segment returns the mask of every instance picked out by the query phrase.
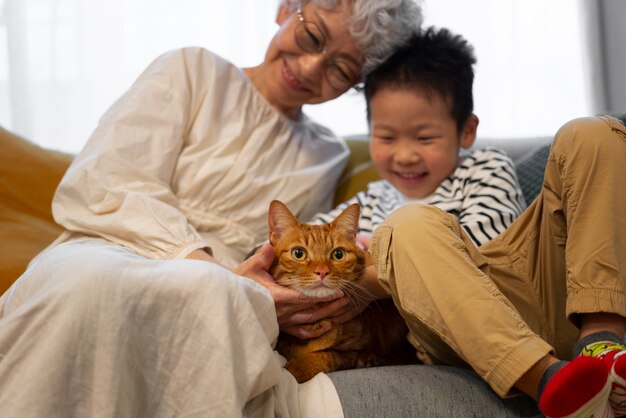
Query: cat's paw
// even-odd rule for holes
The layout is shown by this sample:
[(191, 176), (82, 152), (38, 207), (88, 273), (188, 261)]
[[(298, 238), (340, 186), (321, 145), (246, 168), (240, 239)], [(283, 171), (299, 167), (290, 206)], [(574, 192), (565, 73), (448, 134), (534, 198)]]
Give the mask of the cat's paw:
[(323, 329), (328, 327), (329, 325), (333, 326), (329, 320), (323, 319), (325, 320), (321, 320), (314, 323), (302, 325), (302, 328), (312, 333), (313, 334), (317, 335), (319, 331)]
[(355, 367), (358, 368), (376, 367), (383, 364), (377, 355), (371, 352), (363, 351), (358, 355)]

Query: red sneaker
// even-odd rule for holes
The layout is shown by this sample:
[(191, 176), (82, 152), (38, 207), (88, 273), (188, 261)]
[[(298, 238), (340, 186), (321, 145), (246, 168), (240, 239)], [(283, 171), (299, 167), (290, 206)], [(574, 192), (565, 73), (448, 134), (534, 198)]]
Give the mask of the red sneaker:
[(608, 353), (605, 357), (611, 356), (611, 360), (612, 364), (610, 376), (613, 383), (611, 393), (609, 399), (610, 404), (616, 417), (626, 416), (626, 350), (619, 351)]
[(580, 356), (575, 358), (555, 374), (546, 385), (539, 401), (539, 407), (543, 414), (550, 418), (563, 418), (567, 417), (586, 418), (613, 418), (614, 415), (608, 401), (611, 390), (610, 370), (604, 361), (595, 357)]

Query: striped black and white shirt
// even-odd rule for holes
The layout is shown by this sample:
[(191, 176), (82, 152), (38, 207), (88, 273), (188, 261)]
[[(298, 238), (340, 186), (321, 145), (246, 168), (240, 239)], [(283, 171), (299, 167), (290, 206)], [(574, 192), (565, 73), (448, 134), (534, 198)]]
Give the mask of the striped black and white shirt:
[(526, 206), (512, 161), (505, 153), (492, 147), (473, 150), (464, 156), (454, 173), (442, 182), (438, 188), (428, 197), (417, 200), (407, 198), (386, 180), (371, 182), (366, 191), (357, 193), (353, 198), (339, 205), (330, 212), (316, 215), (311, 222), (317, 224), (331, 222), (344, 209), (350, 204), (357, 203), (361, 206), (361, 215), (359, 223), (359, 233), (370, 234), (377, 228), (392, 211), (408, 203), (416, 203), (433, 205), (457, 217), (460, 224), (477, 246), (487, 242), (502, 232), (519, 216)]

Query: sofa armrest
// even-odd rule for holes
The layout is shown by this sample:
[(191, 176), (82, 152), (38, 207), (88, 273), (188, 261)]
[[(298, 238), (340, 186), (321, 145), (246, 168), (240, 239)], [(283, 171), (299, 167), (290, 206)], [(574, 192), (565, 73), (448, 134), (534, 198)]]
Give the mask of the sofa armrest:
[(350, 158), (346, 167), (339, 181), (334, 200), (334, 206), (335, 206), (353, 197), (357, 192), (365, 190), (369, 182), (381, 179), (376, 171), (370, 159), (369, 150), (369, 143), (366, 136), (356, 136), (346, 139), (346, 141), (350, 149)]
[(0, 127), (0, 198), (0, 273), (0, 295), (22, 274), (30, 260), (50, 243), (63, 231), (53, 220), (51, 210), (51, 201), (56, 188), (72, 159), (70, 155), (44, 149)]

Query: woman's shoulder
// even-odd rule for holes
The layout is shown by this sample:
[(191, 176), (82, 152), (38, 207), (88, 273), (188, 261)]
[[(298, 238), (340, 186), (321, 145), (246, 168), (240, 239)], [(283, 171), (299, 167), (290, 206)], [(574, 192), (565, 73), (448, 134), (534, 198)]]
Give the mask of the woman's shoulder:
[(227, 102), (236, 107), (242, 105), (229, 98), (236, 97), (249, 96), (251, 89), (242, 69), (216, 53), (202, 47), (191, 46), (170, 50), (164, 53), (153, 62), (150, 67), (155, 69), (165, 83), (173, 83), (180, 87), (199, 103), (214, 102), (226, 107)]
[(206, 66), (229, 68), (237, 68), (236, 66), (226, 59), (214, 52), (202, 47), (190, 46), (170, 50), (165, 52), (158, 57), (156, 61), (175, 63), (181, 64), (188, 68), (190, 71), (206, 69)]

